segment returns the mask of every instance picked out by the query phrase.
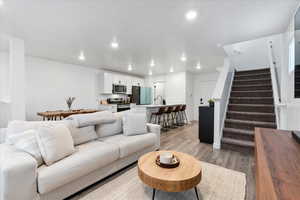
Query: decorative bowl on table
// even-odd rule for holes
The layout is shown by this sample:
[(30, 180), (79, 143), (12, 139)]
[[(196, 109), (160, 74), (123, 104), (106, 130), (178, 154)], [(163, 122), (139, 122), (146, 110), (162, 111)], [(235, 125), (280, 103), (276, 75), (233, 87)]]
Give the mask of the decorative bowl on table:
[(156, 157), (156, 161), (155, 161), (157, 165), (163, 168), (175, 168), (179, 166), (180, 162), (179, 158), (176, 156), (172, 154), (171, 155), (166, 153), (162, 153), (164, 154), (159, 155)]

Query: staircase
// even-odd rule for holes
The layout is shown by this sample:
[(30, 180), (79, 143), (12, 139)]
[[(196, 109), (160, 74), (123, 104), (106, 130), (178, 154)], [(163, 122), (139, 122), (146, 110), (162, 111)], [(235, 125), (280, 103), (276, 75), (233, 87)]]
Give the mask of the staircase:
[(223, 137), (221, 143), (222, 149), (228, 149), (248, 153), (252, 153), (254, 149), (254, 128), (257, 127), (276, 128), (276, 122), (274, 110), (273, 94), (271, 82), (271, 77), (270, 68), (262, 69), (246, 71), (239, 71), (235, 73), (228, 107), (223, 132)]

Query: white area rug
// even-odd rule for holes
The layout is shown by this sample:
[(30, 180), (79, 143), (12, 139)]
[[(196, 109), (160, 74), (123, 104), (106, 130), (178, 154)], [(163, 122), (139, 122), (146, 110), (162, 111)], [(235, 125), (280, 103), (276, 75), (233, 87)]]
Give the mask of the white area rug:
[[(197, 187), (200, 200), (245, 200), (246, 175), (243, 173), (228, 169), (218, 166), (203, 162), (202, 162), (203, 173), (201, 182)], [(83, 194), (77, 199), (84, 200), (151, 200), (152, 196), (152, 189), (142, 183), (138, 176), (136, 167), (132, 169), (98, 188), (86, 194)], [(195, 200), (196, 198), (194, 189), (178, 193), (171, 193), (160, 191), (156, 192), (155, 200)]]

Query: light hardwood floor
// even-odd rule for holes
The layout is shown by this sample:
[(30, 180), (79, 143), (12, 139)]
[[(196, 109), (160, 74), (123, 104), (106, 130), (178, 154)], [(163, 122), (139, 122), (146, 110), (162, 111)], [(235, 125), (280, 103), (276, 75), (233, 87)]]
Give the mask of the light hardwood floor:
[[(247, 155), (232, 151), (226, 150), (213, 150), (212, 145), (205, 144), (199, 142), (198, 137), (198, 127), (197, 122), (193, 122), (192, 124), (182, 127), (171, 130), (167, 132), (162, 132), (161, 137), (161, 150), (173, 150), (183, 152), (192, 155), (198, 159), (206, 162), (214, 164), (245, 173), (247, 178), (246, 195), (246, 200), (255, 200), (255, 194), (254, 161), (254, 155)], [(100, 187), (104, 184), (116, 178), (131, 168), (136, 166), (136, 162), (135, 164), (129, 167), (104, 180), (99, 182), (80, 192), (74, 195), (70, 199), (75, 200), (80, 198), (80, 196), (92, 191)]]

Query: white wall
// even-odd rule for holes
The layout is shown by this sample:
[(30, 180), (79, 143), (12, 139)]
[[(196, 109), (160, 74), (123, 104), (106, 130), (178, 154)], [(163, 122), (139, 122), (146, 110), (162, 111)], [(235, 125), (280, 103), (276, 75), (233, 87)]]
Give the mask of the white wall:
[(6, 98), (10, 95), (8, 95), (8, 85), (9, 77), (8, 79), (9, 73), (8, 74), (9, 66), (9, 56), (8, 52), (0, 52), (0, 100), (8, 99)]
[(186, 72), (186, 95), (185, 99), (187, 107), (187, 108), (186, 112), (189, 119), (190, 120), (195, 120), (194, 117), (194, 113), (197, 111), (194, 108), (194, 98), (193, 100), (194, 92), (193, 90), (194, 86), (194, 77), (192, 73), (188, 72)]
[(8, 75), (9, 64), (9, 60), (8, 56), (9, 56), (8, 52), (0, 52), (0, 128), (2, 127), (6, 127), (8, 122), (11, 117), (11, 110), (10, 106), (6, 101), (9, 95), (8, 94), (8, 84), (9, 78), (8, 80), (9, 73)]
[(5, 127), (8, 121), (13, 120), (25, 120), (25, 75), (24, 46), (24, 41), (21, 39), (10, 37), (4, 37), (8, 44), (8, 51), (2, 52), (0, 54), (0, 101), (0, 127)]
[(26, 120), (40, 120), (36, 113), (38, 112), (50, 110), (68, 109), (65, 100), (68, 96), (77, 97), (73, 104), (72, 108), (76, 109), (83, 108), (87, 109), (90, 108), (96, 108), (96, 101), (98, 98), (96, 83), (97, 73), (96, 75), (97, 70), (75, 65), (68, 64), (32, 57), (26, 57)]
[(26, 111), (25, 100), (25, 86), (26, 82), (25, 77), (25, 50), (24, 41), (21, 39), (15, 38), (11, 38), (9, 41), (9, 93), (11, 112), (11, 119), (14, 120), (25, 120), (26, 118), (25, 109)]
[(184, 72), (181, 72), (177, 73), (172, 73), (165, 75), (152, 76), (148, 76), (145, 80), (145, 86), (153, 88), (154, 83), (159, 82), (163, 82), (164, 84), (165, 90), (164, 94), (165, 94), (164, 98), (165, 98), (167, 104), (180, 104), (185, 103), (186, 95), (186, 73)]
[[(277, 46), (279, 51), (280, 51), (281, 47), (282, 39), (282, 35), (280, 34), (276, 34), (278, 35), (273, 35), (266, 37), (259, 38), (254, 40), (246, 41), (232, 44), (224, 46), (224, 49), (230, 60), (235, 69), (240, 70), (254, 69), (263, 68), (269, 68), (268, 51), (268, 41), (273, 41), (274, 46)], [(281, 52), (275, 51), (275, 55), (276, 57), (280, 64), (280, 58)]]
[(186, 103), (186, 73), (184, 72), (180, 72), (178, 73), (172, 73), (167, 75), (166, 78), (165, 88), (166, 102), (168, 104), (182, 104)]
[(198, 120), (198, 108), (200, 105), (200, 98), (203, 98), (204, 105), (208, 105), (208, 100), (213, 97), (212, 96), (218, 79), (219, 73), (217, 72), (213, 73), (205, 73), (197, 75), (194, 75), (193, 84), (193, 99), (194, 111), (193, 116), (194, 120)]

